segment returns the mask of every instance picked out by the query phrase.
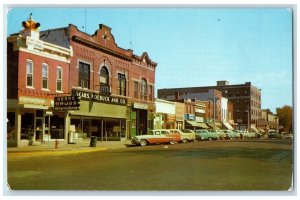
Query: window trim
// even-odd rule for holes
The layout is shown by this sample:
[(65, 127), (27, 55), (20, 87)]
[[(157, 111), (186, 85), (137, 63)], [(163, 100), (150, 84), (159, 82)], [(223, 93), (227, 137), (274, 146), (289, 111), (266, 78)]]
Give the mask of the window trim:
[[(56, 71), (56, 91), (59, 92), (63, 92), (63, 68), (61, 66), (57, 66)], [(61, 90), (58, 90), (58, 84), (57, 84), (59, 80), (58, 77), (58, 70), (62, 71), (61, 72), (61, 79), (60, 77), (61, 85)]]
[[(78, 60), (78, 83), (78, 87), (84, 89), (90, 89), (91, 74), (89, 73), (91, 73), (91, 69), (92, 67), (91, 63), (87, 62), (83, 60)], [(88, 85), (87, 87), (83, 87), (82, 84), (82, 83), (81, 81), (79, 85), (79, 79), (82, 80), (82, 79), (79, 75), (80, 74), (80, 70), (82, 70), (80, 67), (80, 63), (81, 63), (85, 64), (89, 66), (89, 68), (88, 73), (89, 71), (88, 78)]]
[[(147, 80), (144, 78), (142, 78), (141, 81), (141, 88), (140, 92), (141, 100), (143, 100), (147, 101), (147, 95), (148, 95), (147, 91), (148, 87)], [(143, 84), (143, 80), (144, 82), (146, 84)]]
[[(99, 84), (101, 85), (102, 84), (106, 85), (110, 85), (110, 71), (108, 66), (106, 65), (100, 65), (98, 75), (99, 73)], [(101, 80), (101, 74), (102, 76), (101, 71), (103, 67), (106, 68), (107, 72), (107, 78), (106, 76), (107, 80), (107, 83), (102, 83)]]
[[(42, 63), (42, 90), (48, 90), (49, 92), (49, 65), (46, 63)], [(47, 70), (46, 78), (47, 84), (46, 88), (44, 88), (44, 77), (43, 70), (45, 66)]]
[[(122, 73), (118, 73), (117, 76), (118, 74), (118, 94), (124, 96), (126, 96), (127, 90), (126, 92), (127, 87), (125, 86), (127, 86), (126, 82), (127, 84), (126, 74)], [(124, 86), (123, 91), (121, 86), (122, 83), (123, 80), (124, 82)], [(122, 94), (122, 91), (124, 92), (123, 93), (125, 94)]]
[[(34, 89), (34, 72), (33, 74), (34, 68), (34, 62), (32, 60), (28, 59), (26, 61), (26, 88), (29, 88)], [(28, 83), (28, 74), (29, 74), (27, 70), (27, 63), (31, 63), (31, 78), (32, 76), (31, 80), (32, 78), (31, 84), (33, 85), (29, 86)]]

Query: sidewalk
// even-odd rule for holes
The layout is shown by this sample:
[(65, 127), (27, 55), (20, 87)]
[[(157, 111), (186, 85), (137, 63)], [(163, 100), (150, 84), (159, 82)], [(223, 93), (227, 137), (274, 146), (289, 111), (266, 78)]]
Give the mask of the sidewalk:
[(90, 139), (85, 139), (75, 144), (69, 144), (66, 142), (60, 142), (57, 147), (56, 149), (55, 146), (55, 142), (46, 143), (38, 144), (30, 146), (10, 147), (7, 148), (7, 151), (8, 155), (25, 154), (35, 154), (39, 155), (52, 154), (59, 154), (80, 153), (98, 151), (104, 151), (108, 149), (115, 149), (126, 148), (128, 147), (126, 146), (131, 144), (130, 140), (122, 141), (97, 141), (96, 147), (90, 147)]

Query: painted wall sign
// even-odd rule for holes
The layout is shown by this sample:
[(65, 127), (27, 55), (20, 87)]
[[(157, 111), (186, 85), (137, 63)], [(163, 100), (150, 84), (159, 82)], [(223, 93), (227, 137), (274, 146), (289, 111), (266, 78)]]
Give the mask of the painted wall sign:
[(90, 92), (85, 91), (73, 90), (72, 91), (72, 95), (80, 97), (83, 99), (87, 100), (91, 100), (97, 102), (108, 103), (113, 104), (122, 105), (126, 106), (127, 104), (127, 99), (123, 98), (116, 97), (110, 96), (105, 96), (98, 94)]

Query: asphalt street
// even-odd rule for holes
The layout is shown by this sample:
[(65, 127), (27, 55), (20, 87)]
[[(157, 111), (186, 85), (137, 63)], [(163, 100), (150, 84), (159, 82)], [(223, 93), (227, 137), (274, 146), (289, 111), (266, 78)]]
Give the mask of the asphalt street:
[(292, 140), (256, 140), (246, 141), (236, 140), (234, 141), (209, 141), (183, 144), (167, 145), (155, 145), (143, 147), (137, 146), (120, 149), (111, 149), (104, 151), (62, 155), (58, 154), (35, 156), (18, 156), (8, 155), (8, 184), (12, 190), (72, 190), (107, 191), (254, 191), (288, 191), (292, 184), (293, 156)]

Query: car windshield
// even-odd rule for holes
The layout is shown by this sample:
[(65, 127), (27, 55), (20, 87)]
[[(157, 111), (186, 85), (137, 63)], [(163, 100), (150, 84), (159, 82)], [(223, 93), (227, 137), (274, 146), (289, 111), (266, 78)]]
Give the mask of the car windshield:
[(188, 129), (182, 129), (181, 131), (185, 133), (192, 133), (192, 131)]

